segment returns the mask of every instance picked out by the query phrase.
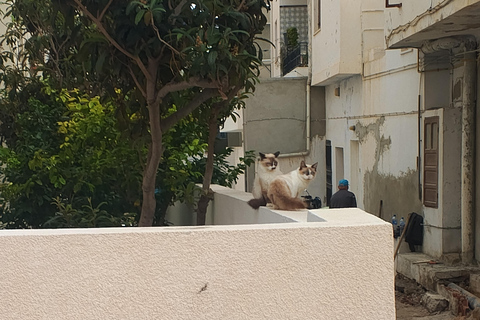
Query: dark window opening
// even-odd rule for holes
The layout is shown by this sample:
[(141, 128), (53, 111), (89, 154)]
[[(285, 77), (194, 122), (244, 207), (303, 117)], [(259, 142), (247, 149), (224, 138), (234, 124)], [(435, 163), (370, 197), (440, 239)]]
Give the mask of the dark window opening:
[(332, 196), (332, 154), (331, 141), (327, 139), (326, 144), (326, 153), (325, 151), (326, 157), (326, 205), (329, 206), (330, 204), (330, 200)]

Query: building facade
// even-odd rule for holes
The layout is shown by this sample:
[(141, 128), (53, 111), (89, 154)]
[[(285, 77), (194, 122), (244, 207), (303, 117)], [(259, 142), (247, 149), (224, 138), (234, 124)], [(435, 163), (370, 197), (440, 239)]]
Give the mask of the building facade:
[[(297, 93), (272, 89), (276, 96), (274, 105), (269, 105), (268, 94), (248, 100), (243, 122), (245, 150), (260, 147), (254, 136), (275, 136), (275, 132), (265, 128), (275, 127), (275, 110), (305, 109), (302, 130), (292, 125), (289, 132), (287, 122), (281, 126), (288, 136), (303, 136), (311, 143), (300, 156), (312, 161), (319, 160), (320, 167), (314, 192), (320, 195), (326, 206), (331, 193), (336, 192), (336, 182), (344, 178), (350, 180), (350, 189), (356, 194), (359, 207), (388, 221), (394, 214), (399, 218), (415, 211), (424, 217), (424, 238), (421, 250), (432, 257), (471, 263), (480, 258), (480, 238), (475, 231), (480, 229), (480, 212), (474, 202), (480, 189), (475, 168), (480, 159), (475, 151), (480, 143), (476, 128), (477, 118), (478, 49), (480, 1), (452, 0), (373, 0), (351, 1), (325, 0), (273, 1), (270, 20), (270, 37), (275, 46), (271, 50), (271, 80), (265, 81), (271, 86), (272, 81), (283, 77), (285, 81), (299, 81), (284, 76), (303, 75), (305, 89), (298, 89)], [(299, 20), (308, 21), (307, 71), (301, 66), (286, 74), (283, 69), (284, 53), (282, 47), (286, 29)], [(271, 149), (292, 149), (288, 138), (271, 144)], [(255, 127), (252, 123), (258, 123), (262, 105), (268, 105), (270, 113), (262, 113), (262, 126)], [(306, 102), (297, 104), (291, 102), (296, 95)], [(304, 15), (305, 19), (291, 18), (294, 14)]]

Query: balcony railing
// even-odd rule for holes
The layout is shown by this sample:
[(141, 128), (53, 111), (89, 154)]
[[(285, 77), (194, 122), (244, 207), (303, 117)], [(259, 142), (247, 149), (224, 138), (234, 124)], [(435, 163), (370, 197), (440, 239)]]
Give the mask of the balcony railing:
[(308, 65), (308, 55), (307, 48), (308, 42), (301, 42), (296, 46), (292, 48), (286, 48), (284, 57), (282, 63), (282, 71), (283, 75), (287, 74), (293, 70), (298, 67), (303, 67)]

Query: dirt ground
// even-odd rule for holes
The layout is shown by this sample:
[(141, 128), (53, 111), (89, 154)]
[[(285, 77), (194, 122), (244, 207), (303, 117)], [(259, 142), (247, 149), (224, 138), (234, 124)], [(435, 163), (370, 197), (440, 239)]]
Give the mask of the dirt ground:
[(424, 289), (414, 281), (403, 278), (397, 276), (395, 296), (396, 300), (396, 319), (399, 320), (480, 320), (479, 312), (472, 313), (467, 316), (455, 316), (448, 309), (440, 312), (430, 312), (421, 304), (421, 299), (425, 293)]
[(449, 310), (441, 312), (431, 313), (422, 305), (421, 306), (420, 300), (415, 297), (396, 291), (396, 320), (412, 320), (410, 319), (418, 320), (462, 320), (467, 318), (462, 317), (458, 317), (454, 316)]

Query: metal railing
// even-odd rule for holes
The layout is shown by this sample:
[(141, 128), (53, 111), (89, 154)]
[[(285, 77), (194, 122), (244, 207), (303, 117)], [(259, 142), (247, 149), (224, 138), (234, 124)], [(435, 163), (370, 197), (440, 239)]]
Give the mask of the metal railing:
[(283, 75), (286, 75), (297, 67), (307, 66), (308, 64), (307, 42), (301, 42), (295, 47), (286, 49), (286, 53), (283, 59), (282, 64), (282, 71)]

